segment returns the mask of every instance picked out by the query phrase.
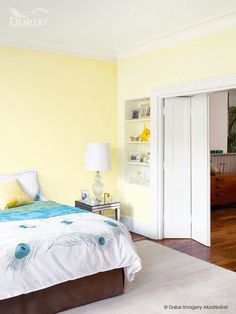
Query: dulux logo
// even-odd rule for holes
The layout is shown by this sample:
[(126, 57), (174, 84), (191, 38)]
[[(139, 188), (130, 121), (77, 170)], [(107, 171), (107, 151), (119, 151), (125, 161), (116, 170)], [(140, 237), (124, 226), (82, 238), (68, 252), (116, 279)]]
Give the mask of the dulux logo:
[(10, 18), (10, 26), (17, 27), (15, 26), (24, 27), (41, 27), (46, 25), (48, 20), (49, 13), (46, 9), (42, 8), (37, 8), (31, 11), (27, 14), (23, 14), (21, 13), (16, 9), (10, 8), (11, 13), (12, 15)]

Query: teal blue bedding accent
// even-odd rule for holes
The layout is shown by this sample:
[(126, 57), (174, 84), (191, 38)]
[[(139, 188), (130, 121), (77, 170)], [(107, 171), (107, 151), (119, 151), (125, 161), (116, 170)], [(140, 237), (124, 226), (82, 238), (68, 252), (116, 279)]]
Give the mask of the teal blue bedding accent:
[(18, 221), (23, 220), (37, 219), (41, 219), (64, 215), (76, 213), (86, 213), (87, 211), (74, 207), (66, 205), (59, 204), (55, 202), (51, 201), (37, 201), (30, 204), (12, 208), (8, 210), (0, 211), (0, 222)]

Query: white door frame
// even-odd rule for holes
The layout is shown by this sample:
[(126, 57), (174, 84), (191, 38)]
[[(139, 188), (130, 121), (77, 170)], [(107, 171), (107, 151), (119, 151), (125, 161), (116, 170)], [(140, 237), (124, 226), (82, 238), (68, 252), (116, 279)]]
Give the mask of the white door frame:
[(164, 217), (163, 194), (164, 190), (163, 181), (163, 111), (163, 100), (164, 98), (180, 96), (189, 96), (199, 94), (232, 89), (236, 89), (236, 75), (230, 75), (228, 76), (224, 76), (205, 79), (173, 85), (157, 87), (153, 90), (151, 97), (151, 156), (150, 172), (151, 174), (150, 178), (151, 188), (151, 201), (152, 205), (151, 212), (151, 217), (152, 221), (151, 226), (152, 232), (150, 229), (153, 238), (158, 239), (162, 239), (164, 235)]

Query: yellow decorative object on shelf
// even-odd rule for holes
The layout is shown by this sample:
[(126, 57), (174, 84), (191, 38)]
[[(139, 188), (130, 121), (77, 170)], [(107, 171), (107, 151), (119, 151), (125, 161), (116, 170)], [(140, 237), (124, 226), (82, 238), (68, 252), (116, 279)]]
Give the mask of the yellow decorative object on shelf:
[(149, 140), (150, 134), (150, 130), (146, 125), (145, 123), (144, 128), (141, 134), (140, 135), (140, 140), (144, 142), (150, 141)]

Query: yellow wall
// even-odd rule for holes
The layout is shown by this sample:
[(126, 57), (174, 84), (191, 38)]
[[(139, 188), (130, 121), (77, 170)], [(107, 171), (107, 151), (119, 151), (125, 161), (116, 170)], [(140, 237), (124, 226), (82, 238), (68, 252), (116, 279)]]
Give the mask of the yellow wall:
[[(167, 84), (174, 84), (186, 81), (210, 77), (232, 74), (236, 74), (236, 29), (232, 29), (227, 31), (202, 38), (196, 39), (167, 48), (118, 62), (118, 110), (119, 132), (121, 135), (119, 142), (119, 148), (123, 148), (124, 109), (124, 101), (130, 99), (150, 97), (153, 88)], [(149, 204), (150, 194), (144, 190), (139, 198), (135, 197), (131, 198), (131, 195), (137, 195), (136, 188), (129, 187), (124, 183), (122, 173), (122, 162), (120, 166), (121, 171), (120, 182), (120, 194), (123, 200), (123, 214), (134, 218), (141, 221), (150, 221), (150, 206)]]
[[(84, 148), (86, 143), (92, 141), (106, 141), (111, 143), (113, 159), (113, 171), (103, 174), (103, 180), (105, 184), (105, 190), (116, 194), (117, 164), (117, 147), (123, 150), (124, 136), (124, 119), (123, 112), (125, 99), (150, 97), (153, 88), (161, 85), (178, 83), (202, 78), (236, 73), (236, 28), (227, 31), (202, 38), (189, 41), (177, 45), (123, 61), (118, 62), (118, 83), (115, 63), (20, 49), (1, 47), (0, 53), (0, 173), (16, 171), (34, 167), (38, 169), (41, 183), (48, 197), (57, 201), (71, 204), (79, 195), (81, 188), (90, 188), (93, 181), (93, 174), (84, 170), (83, 164)], [(123, 171), (123, 163), (120, 167), (119, 193), (125, 205), (122, 210), (124, 215), (129, 216), (141, 221), (150, 221), (150, 195), (147, 188), (143, 191), (138, 187), (134, 189), (124, 183), (122, 175)], [(117, 122), (116, 89), (118, 85), (118, 120)], [(118, 121), (119, 141), (116, 133)]]
[(117, 163), (116, 157), (117, 137), (116, 127), (117, 123), (116, 76), (116, 63), (93, 60), (76, 57), (20, 49), (1, 47), (0, 52), (0, 173), (18, 171), (33, 167), (38, 169), (41, 183), (46, 195), (51, 199), (70, 204), (80, 195), (80, 189), (92, 187), (94, 173), (84, 171), (83, 161), (85, 144), (92, 141), (110, 142), (112, 150), (112, 171), (102, 174), (106, 191), (116, 193)]

